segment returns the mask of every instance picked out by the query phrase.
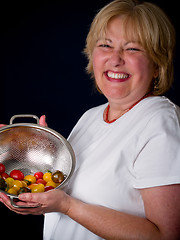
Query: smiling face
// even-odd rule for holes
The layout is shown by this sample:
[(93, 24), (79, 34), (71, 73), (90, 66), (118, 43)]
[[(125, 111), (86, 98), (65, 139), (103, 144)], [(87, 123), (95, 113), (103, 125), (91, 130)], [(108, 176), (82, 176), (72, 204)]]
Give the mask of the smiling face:
[(96, 82), (99, 88), (109, 101), (110, 103), (113, 102), (126, 105), (131, 104), (138, 100), (147, 93), (151, 90), (152, 83), (152, 79), (157, 76), (158, 73), (153, 62), (148, 55), (146, 51), (140, 44), (137, 39), (127, 39), (124, 33), (123, 24), (124, 18), (123, 16), (119, 16), (110, 20), (107, 27), (105, 38), (100, 38), (98, 39), (94, 48), (92, 57), (93, 65), (93, 69)]

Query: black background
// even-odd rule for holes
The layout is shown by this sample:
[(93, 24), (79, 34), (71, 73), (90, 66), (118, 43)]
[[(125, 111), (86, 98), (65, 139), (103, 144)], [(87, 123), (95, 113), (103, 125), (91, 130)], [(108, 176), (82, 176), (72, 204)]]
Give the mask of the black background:
[[(45, 113), (49, 127), (61, 133), (64, 137), (68, 137), (71, 130), (79, 118), (87, 109), (105, 102), (105, 98), (94, 91), (93, 82), (86, 73), (85, 69), (87, 61), (82, 52), (85, 44), (85, 40), (92, 20), (97, 11), (110, 1), (105, 0), (69, 1), (32, 0), (20, 1), (6, 1), (0, 4), (0, 123), (8, 123), (11, 116), (16, 114), (31, 113), (40, 116)], [(43, 221), (43, 216), (24, 216), (18, 215), (6, 209), (2, 203), (0, 203), (1, 231), (5, 233), (8, 239), (12, 239), (16, 236), (19, 240), (28, 238), (38, 239), (42, 239)], [(180, 62), (179, 58), (180, 50), (179, 44), (180, 36), (179, 37), (178, 2), (172, 6), (172, 1), (154, 0), (153, 2), (160, 6), (170, 17), (177, 31), (177, 43), (175, 61), (175, 81), (172, 88), (166, 95), (179, 106), (180, 104), (180, 98), (179, 91), (180, 85), (178, 77), (180, 69), (179, 66)]]

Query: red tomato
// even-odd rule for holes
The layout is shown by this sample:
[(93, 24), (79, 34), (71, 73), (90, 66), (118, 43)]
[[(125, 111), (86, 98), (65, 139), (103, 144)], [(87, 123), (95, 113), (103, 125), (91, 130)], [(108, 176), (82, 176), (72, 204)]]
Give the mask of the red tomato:
[(33, 175), (36, 177), (36, 180), (44, 178), (43, 177), (43, 173), (41, 172), (37, 172)]
[(11, 177), (6, 173), (5, 172), (1, 174), (1, 176), (4, 180), (9, 177)]
[(45, 192), (51, 190), (55, 188), (52, 186), (46, 186), (45, 188)]
[(24, 179), (24, 174), (19, 170), (12, 170), (10, 174), (10, 178), (11, 177), (16, 180), (20, 180), (20, 181)]
[(38, 184), (42, 184), (46, 185), (46, 181), (42, 179), (39, 179), (35, 182)]
[(0, 163), (0, 174), (1, 174), (5, 172), (5, 168), (4, 164)]

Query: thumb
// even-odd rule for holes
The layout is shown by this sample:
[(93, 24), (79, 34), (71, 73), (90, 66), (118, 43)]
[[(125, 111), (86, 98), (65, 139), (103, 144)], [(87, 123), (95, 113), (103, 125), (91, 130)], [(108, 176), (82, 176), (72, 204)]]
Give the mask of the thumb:
[(27, 202), (41, 203), (42, 199), (42, 197), (40, 193), (23, 193), (18, 196), (19, 200)]
[(40, 118), (39, 123), (41, 126), (47, 127), (46, 118), (45, 114), (44, 116), (43, 114)]

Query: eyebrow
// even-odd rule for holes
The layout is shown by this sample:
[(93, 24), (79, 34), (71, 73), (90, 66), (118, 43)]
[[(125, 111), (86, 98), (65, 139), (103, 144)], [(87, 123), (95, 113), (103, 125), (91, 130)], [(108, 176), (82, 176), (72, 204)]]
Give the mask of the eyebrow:
[[(103, 37), (101, 40), (101, 38), (96, 41), (97, 42), (103, 40), (107, 41), (111, 43), (112, 43), (112, 40), (107, 38), (103, 39)], [(129, 41), (125, 43), (124, 46), (129, 45), (127, 44), (134, 43), (139, 44), (139, 42), (137, 41)]]
[(104, 38), (106, 39), (100, 38), (99, 39), (98, 38), (96, 42), (103, 40), (107, 41), (111, 43), (112, 43), (112, 40), (110, 39)]
[(125, 46), (131, 43), (134, 43), (139, 44), (139, 42), (137, 41), (129, 41), (125, 43)]

